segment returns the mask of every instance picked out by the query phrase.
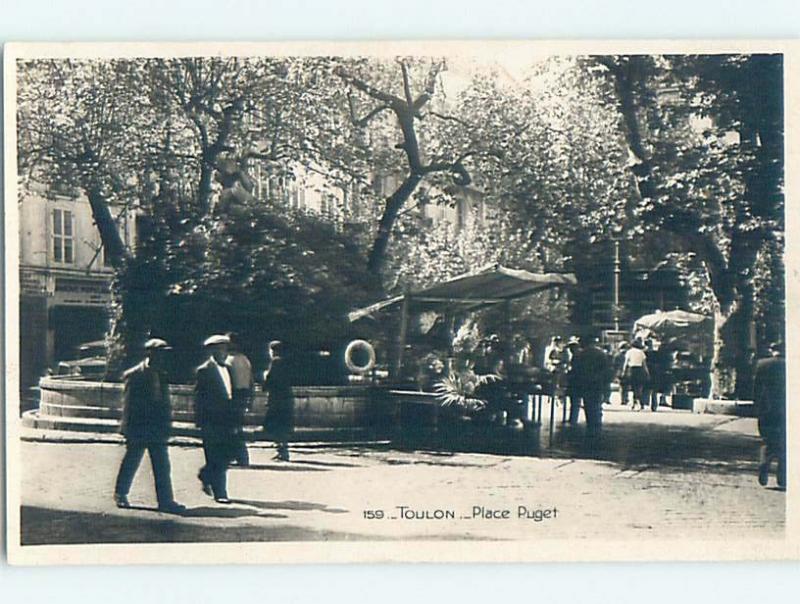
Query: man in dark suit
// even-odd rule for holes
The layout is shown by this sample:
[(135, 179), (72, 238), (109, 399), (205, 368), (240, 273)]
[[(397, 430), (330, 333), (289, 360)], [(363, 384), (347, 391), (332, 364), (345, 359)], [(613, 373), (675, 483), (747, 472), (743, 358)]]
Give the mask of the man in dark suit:
[(154, 477), (159, 511), (179, 513), (186, 509), (174, 501), (171, 480), (167, 444), (171, 429), (171, 409), (169, 396), (169, 385), (165, 370), (165, 353), (171, 349), (164, 340), (154, 338), (145, 342), (146, 359), (124, 373), (124, 403), (121, 430), (126, 439), (126, 452), (121, 464), (116, 481), (114, 499), (119, 508), (129, 508), (128, 494), (134, 477), (145, 451), (149, 451)]
[(209, 359), (196, 370), (195, 405), (195, 421), (201, 432), (206, 463), (198, 475), (205, 493), (213, 496), (218, 503), (230, 504), (227, 492), (227, 469), (230, 462), (236, 456), (239, 442), (238, 434), (240, 413), (234, 400), (231, 374), (226, 362), (228, 355), (229, 336), (224, 335), (214, 335), (205, 340), (204, 345), (209, 355)]
[(268, 353), (270, 361), (269, 367), (264, 373), (263, 389), (268, 393), (268, 406), (264, 422), (264, 429), (269, 438), (277, 444), (277, 453), (276, 458), (282, 461), (290, 461), (288, 442), (294, 428), (294, 401), (292, 389), (292, 378), (290, 369), (285, 358), (285, 345), (279, 341), (271, 341), (268, 347)]
[(602, 424), (602, 412), (603, 394), (610, 379), (610, 361), (604, 351), (596, 345), (592, 337), (580, 337), (580, 347), (573, 358), (572, 365), (572, 376), (575, 381), (576, 393), (582, 398), (587, 427), (586, 432), (587, 436), (599, 436)]
[(757, 412), (759, 432), (764, 442), (761, 451), (758, 480), (763, 487), (768, 484), (770, 467), (773, 459), (777, 459), (777, 482), (779, 487), (786, 488), (786, 370), (783, 345), (778, 342), (770, 346), (770, 357), (759, 361), (756, 367), (753, 383), (754, 391), (754, 404)]

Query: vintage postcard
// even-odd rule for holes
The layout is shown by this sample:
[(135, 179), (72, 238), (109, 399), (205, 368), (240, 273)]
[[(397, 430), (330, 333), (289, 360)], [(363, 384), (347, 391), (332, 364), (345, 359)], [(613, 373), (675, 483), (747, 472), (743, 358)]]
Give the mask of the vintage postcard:
[(211, 44), (10, 44), (5, 46), (5, 344), (9, 560), (19, 564), (55, 564), (795, 559), (799, 557), (797, 407), (796, 345), (797, 245), (790, 233), (797, 226), (798, 44), (778, 41), (656, 42), (419, 42)]

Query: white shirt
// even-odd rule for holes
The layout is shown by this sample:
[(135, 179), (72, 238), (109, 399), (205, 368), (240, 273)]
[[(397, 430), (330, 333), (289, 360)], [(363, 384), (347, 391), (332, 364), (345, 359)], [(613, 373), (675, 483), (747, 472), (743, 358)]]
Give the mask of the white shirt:
[(626, 352), (625, 357), (625, 365), (628, 367), (643, 367), (646, 363), (646, 355), (644, 351), (638, 348), (632, 347)]
[(232, 399), (232, 383), (230, 373), (228, 367), (225, 365), (221, 365), (217, 363), (213, 356), (212, 358), (211, 356), (210, 361), (217, 369), (223, 381), (227, 395), (227, 399)]
[(227, 356), (226, 363), (230, 373), (233, 385), (238, 390), (247, 389), (251, 389), (253, 384), (252, 371), (252, 367), (247, 356), (241, 353), (234, 353)]
[(560, 362), (556, 362), (556, 359), (551, 358), (554, 352), (558, 352), (558, 361), (560, 361), (561, 351), (557, 344), (548, 344), (545, 349), (544, 358), (544, 368), (549, 371), (554, 371), (560, 366)]

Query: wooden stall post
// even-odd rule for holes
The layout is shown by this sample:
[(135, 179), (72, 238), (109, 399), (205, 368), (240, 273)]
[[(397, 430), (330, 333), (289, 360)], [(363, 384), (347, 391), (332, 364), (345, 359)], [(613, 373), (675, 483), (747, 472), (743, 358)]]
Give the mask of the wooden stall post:
[(390, 368), (390, 375), (391, 379), (396, 380), (400, 378), (403, 365), (403, 360), (404, 352), (407, 336), (407, 332), (409, 313), (409, 297), (406, 293), (403, 298), (400, 311), (400, 319), (396, 344), (396, 349), (392, 365)]

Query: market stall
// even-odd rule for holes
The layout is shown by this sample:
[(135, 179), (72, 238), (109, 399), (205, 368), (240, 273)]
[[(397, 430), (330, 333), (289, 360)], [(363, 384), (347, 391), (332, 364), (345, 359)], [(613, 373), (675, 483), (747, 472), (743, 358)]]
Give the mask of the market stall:
[(691, 406), (691, 399), (707, 395), (709, 368), (713, 337), (713, 323), (711, 318), (701, 314), (680, 310), (658, 311), (643, 316), (634, 322), (633, 336), (645, 340), (652, 337), (656, 338), (670, 349), (672, 356), (670, 371), (673, 388), (673, 406), (678, 408)]
[[(348, 318), (353, 322), (369, 317), (377, 318), (383, 313), (394, 312), (399, 323), (395, 332), (392, 353), (389, 358), (389, 377), (399, 383), (405, 360), (410, 320), (431, 313), (441, 316), (460, 316), (500, 305), (510, 325), (511, 302), (551, 288), (575, 286), (577, 280), (573, 274), (547, 273), (535, 273), (494, 264), (476, 271), (421, 289), (405, 293), (350, 312)], [(528, 399), (528, 413), (535, 419), (537, 414), (541, 420), (541, 395), (537, 401), (532, 397), (534, 380), (529, 372), (516, 370), (508, 372), (505, 378), (509, 390)], [(426, 402), (431, 405), (441, 406), (446, 397), (432, 389), (426, 392), (407, 393), (406, 398), (420, 404)], [(448, 384), (444, 374), (437, 384), (440, 391), (442, 383)], [(395, 389), (397, 396), (403, 396), (403, 389)]]

